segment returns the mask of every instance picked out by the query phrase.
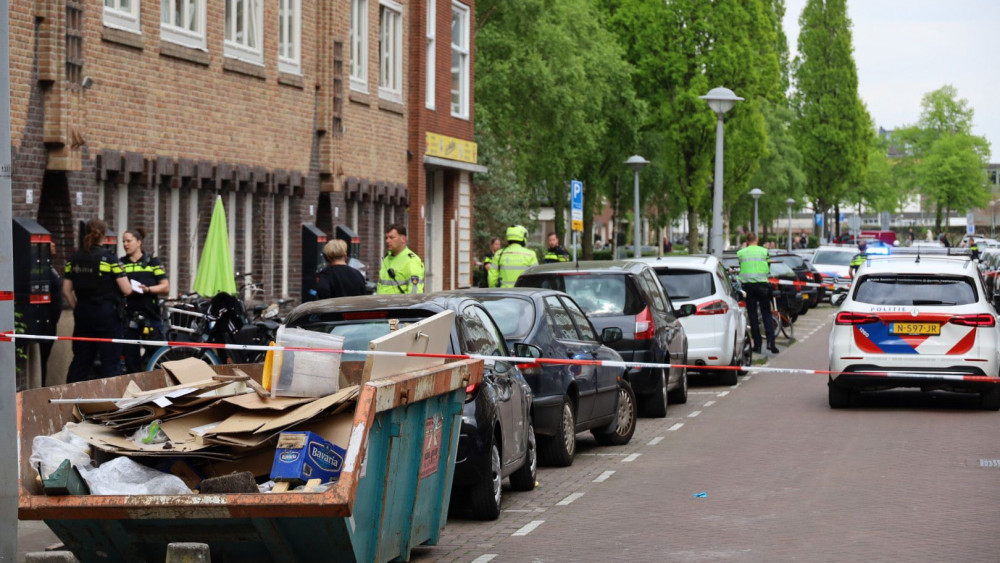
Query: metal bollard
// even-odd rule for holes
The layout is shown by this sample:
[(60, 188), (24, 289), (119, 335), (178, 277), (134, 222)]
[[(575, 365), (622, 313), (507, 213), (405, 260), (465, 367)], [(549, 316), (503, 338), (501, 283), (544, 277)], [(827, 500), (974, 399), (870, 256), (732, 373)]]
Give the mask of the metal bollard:
[(177, 542), (168, 544), (165, 563), (210, 563), (211, 559), (208, 544), (191, 542)]

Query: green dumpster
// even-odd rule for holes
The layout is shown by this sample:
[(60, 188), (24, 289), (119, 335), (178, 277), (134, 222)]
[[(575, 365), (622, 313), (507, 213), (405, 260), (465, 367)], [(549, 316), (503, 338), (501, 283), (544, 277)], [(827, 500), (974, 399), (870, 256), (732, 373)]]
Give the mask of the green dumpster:
[[(119, 397), (131, 379), (145, 389), (163, 384), (163, 372), (150, 372), (26, 391), (17, 395), (20, 460), (19, 519), (44, 521), (81, 562), (163, 562), (170, 542), (200, 542), (209, 544), (213, 561), (265, 562), (364, 561), (408, 560), (412, 546), (437, 543), (446, 521), (466, 386), (481, 381), (482, 361), (465, 360), (364, 384), (359, 397), (340, 480), (323, 493), (296, 492), (251, 494), (45, 496), (36, 480), (37, 473), (28, 462), (34, 436), (57, 433), (67, 421), (74, 421), (71, 405), (48, 403), (50, 398), (77, 397)], [(230, 366), (215, 366), (220, 375), (232, 373)]]

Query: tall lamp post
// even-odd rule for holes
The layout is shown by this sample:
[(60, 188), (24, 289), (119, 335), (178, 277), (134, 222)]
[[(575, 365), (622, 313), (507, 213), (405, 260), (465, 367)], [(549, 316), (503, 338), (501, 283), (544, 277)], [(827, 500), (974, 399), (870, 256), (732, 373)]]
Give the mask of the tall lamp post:
[(788, 251), (791, 252), (792, 248), (792, 206), (797, 203), (795, 199), (791, 198), (787, 198), (785, 203), (787, 204), (788, 208)]
[(641, 258), (640, 235), (640, 208), (639, 185), (639, 171), (643, 168), (650, 162), (638, 155), (633, 155), (623, 162), (634, 172), (634, 215), (633, 219), (634, 227), (634, 258)]
[(754, 198), (754, 213), (753, 228), (753, 232), (759, 236), (760, 236), (759, 230), (758, 207), (758, 201), (760, 197), (766, 193), (758, 188), (755, 188), (748, 193)]
[(736, 96), (732, 90), (722, 87), (716, 87), (700, 98), (706, 100), (717, 116), (715, 165), (712, 216), (712, 223), (710, 239), (711, 253), (718, 257), (722, 256), (723, 248), (722, 208), (723, 200), (723, 173), (724, 139), (723, 117), (725, 113), (732, 109), (737, 101), (741, 101), (745, 98)]

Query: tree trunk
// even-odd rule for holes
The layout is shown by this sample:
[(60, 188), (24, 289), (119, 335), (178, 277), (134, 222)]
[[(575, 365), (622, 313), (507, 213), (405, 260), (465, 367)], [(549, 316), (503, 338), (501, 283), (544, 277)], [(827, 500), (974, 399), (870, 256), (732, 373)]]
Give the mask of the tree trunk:
[(689, 252), (693, 254), (698, 253), (698, 214), (696, 209), (689, 203), (687, 210), (688, 218), (689, 239), (688, 244)]
[(614, 185), (613, 206), (613, 211), (610, 228), (610, 238), (611, 244), (610, 246), (612, 259), (617, 258), (617, 238), (619, 226), (618, 223), (618, 212), (620, 192), (620, 178), (616, 177)]

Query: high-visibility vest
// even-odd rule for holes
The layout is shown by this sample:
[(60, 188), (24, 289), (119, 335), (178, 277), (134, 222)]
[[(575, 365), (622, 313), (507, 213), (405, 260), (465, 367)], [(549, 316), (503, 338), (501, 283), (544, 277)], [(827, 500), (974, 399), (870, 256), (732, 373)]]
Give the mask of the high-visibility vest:
[(740, 250), (737, 254), (739, 260), (740, 268), (738, 278), (742, 284), (763, 283), (767, 283), (770, 269), (767, 249), (757, 245), (751, 245)]
[(572, 260), (567, 250), (560, 246), (556, 247), (548, 250), (547, 251), (543, 258), (544, 263), (551, 263), (566, 262)]
[(384, 258), (380, 269), (377, 294), (398, 294), (423, 293), (425, 268), (422, 260), (408, 248), (395, 255), (387, 254)]
[(860, 252), (854, 256), (849, 264), (849, 268), (852, 273), (858, 269), (865, 262), (866, 258), (865, 252)]
[(496, 287), (509, 288), (513, 287), (518, 277), (530, 267), (538, 264), (537, 256), (533, 250), (527, 249), (517, 243), (511, 243), (494, 255), (493, 262), (494, 266), (489, 269), (489, 287)]

